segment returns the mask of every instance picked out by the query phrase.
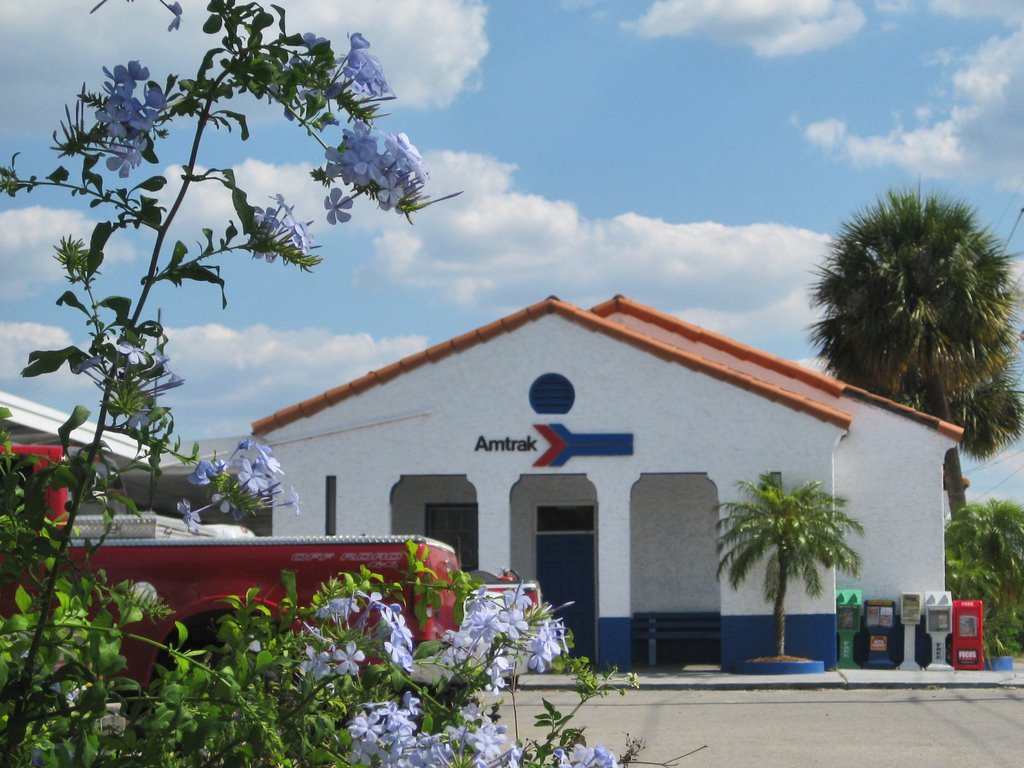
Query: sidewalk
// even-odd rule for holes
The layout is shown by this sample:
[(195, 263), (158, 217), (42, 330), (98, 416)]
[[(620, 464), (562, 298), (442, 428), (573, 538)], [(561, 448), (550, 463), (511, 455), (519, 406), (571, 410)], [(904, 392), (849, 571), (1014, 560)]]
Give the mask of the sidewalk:
[[(728, 673), (712, 667), (698, 667), (676, 668), (669, 667), (641, 668), (637, 672), (641, 690), (729, 690), (804, 689), (917, 689), (937, 687), (944, 688), (1016, 688), (1024, 690), (1024, 667), (1018, 665), (1015, 670), (1002, 672), (960, 670), (938, 671), (916, 671), (853, 669), (832, 670), (823, 673), (776, 675), (741, 675)], [(519, 677), (518, 688), (528, 690), (572, 688), (572, 678), (567, 676), (529, 674)]]

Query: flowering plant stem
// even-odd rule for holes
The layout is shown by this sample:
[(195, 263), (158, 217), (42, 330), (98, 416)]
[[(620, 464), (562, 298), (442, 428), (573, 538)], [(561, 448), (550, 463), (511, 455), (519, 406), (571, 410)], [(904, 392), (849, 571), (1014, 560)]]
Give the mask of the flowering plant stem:
[[(353, 197), (363, 196), (404, 217), (431, 204), (424, 192), (428, 176), (419, 152), (404, 133), (376, 133), (377, 106), (393, 95), (367, 39), (355, 32), (341, 55), (323, 37), (287, 33), (282, 9), (233, 0), (208, 0), (204, 31), (219, 38), (189, 80), (170, 73), (160, 85), (139, 60), (113, 66), (99, 92), (82, 91), (55, 139), (58, 156), (81, 159), (81, 183), (62, 165), (47, 175), (22, 177), (13, 164), (0, 167), (0, 191), (12, 197), (41, 188), (61, 189), (111, 216), (95, 225), (88, 241), (67, 235), (55, 250), (70, 284), (57, 304), (84, 313), (89, 344), (33, 352), (22, 375), (37, 376), (68, 368), (99, 387), (94, 431), (81, 451), (72, 451), (71, 436), (91, 415), (79, 405), (59, 431), (65, 456), (44, 466), (12, 457), (0, 414), (0, 598), (0, 765), (16, 767), (336, 766), (474, 765), (480, 768), (615, 766), (611, 752), (581, 745), (570, 714), (549, 712), (545, 742), (522, 744), (480, 708), (481, 692), (501, 693), (521, 671), (567, 670), (579, 678), (580, 704), (609, 690), (582, 661), (565, 658), (571, 647), (565, 627), (547, 605), (534, 605), (519, 588), (492, 595), (462, 574), (433, 575), (410, 544), (405, 583), (388, 584), (367, 570), (324, 583), (308, 605), (298, 604), (295, 575), (284, 571), (273, 604), (256, 589), (226, 599), (215, 637), (189, 638), (183, 624), (176, 639), (160, 641), (126, 628), (136, 621), (169, 619), (170, 608), (132, 584), (109, 584), (88, 560), (103, 541), (71, 545), (84, 506), (98, 505), (110, 524), (119, 502), (137, 511), (118, 489), (119, 470), (107, 465), (106, 436), (118, 433), (138, 446), (129, 467), (147, 470), (156, 482), (164, 454), (195, 465), (189, 481), (207, 490), (210, 503), (195, 509), (184, 499), (177, 507), (191, 529), (201, 525), (203, 515), (219, 511), (240, 519), (269, 507), (299, 505), (281, 485), (282, 470), (270, 447), (247, 438), (226, 458), (181, 453), (163, 394), (184, 382), (170, 371), (162, 317), (147, 317), (152, 290), (160, 282), (216, 284), (227, 302), (217, 258), (241, 253), (307, 270), (319, 263), (310, 227), (279, 194), (270, 207), (253, 206), (230, 168), (199, 171), (200, 150), (210, 128), (238, 128), (242, 140), (249, 138), (246, 116), (219, 106), (243, 95), (275, 104), (315, 142), (324, 159), (309, 180), (326, 188), (326, 220), (333, 226), (350, 220)], [(235, 211), (216, 243), (210, 228), (194, 248), (167, 240), (189, 194), (204, 181), (222, 186)], [(109, 240), (131, 229), (151, 234), (154, 240), (135, 300), (99, 290)], [(164, 203), (156, 195), (168, 184), (165, 176), (153, 175), (130, 188), (122, 181), (142, 167), (159, 164), (157, 151), (181, 122), (189, 126), (178, 191)], [(409, 623), (441, 603), (443, 592), (464, 616), (459, 626), (415, 648)], [(122, 641), (159, 647), (163, 660), (147, 688), (126, 679)], [(111, 704), (120, 705), (124, 733), (112, 734), (104, 724)], [(49, 508), (48, 493), (70, 491), (59, 521)], [(180, 4), (159, 0), (173, 15), (170, 31), (183, 23)]]

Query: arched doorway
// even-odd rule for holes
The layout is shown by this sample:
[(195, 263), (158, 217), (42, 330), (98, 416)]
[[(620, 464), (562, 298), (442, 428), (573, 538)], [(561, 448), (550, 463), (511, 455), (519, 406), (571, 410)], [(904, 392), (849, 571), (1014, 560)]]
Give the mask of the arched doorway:
[[(720, 585), (717, 576), (717, 487), (705, 474), (689, 473), (644, 473), (632, 489), (630, 519), (630, 597), (632, 613), (700, 614), (719, 614), (721, 609)], [(688, 663), (718, 663), (720, 659), (720, 643), (716, 640), (658, 640), (657, 656), (659, 662)], [(648, 648), (642, 641), (634, 647), (634, 660), (646, 661)]]
[(560, 608), (559, 614), (573, 634), (575, 642), (574, 655), (597, 659), (597, 503), (595, 488), (584, 475), (523, 475), (511, 491), (511, 537), (513, 566), (522, 576), (539, 580), (544, 600)]
[(461, 567), (465, 570), (476, 570), (479, 566), (479, 537), (477, 496), (475, 488), (464, 475), (404, 475), (391, 491), (391, 531), (396, 534), (422, 534), (442, 541), (454, 547)]

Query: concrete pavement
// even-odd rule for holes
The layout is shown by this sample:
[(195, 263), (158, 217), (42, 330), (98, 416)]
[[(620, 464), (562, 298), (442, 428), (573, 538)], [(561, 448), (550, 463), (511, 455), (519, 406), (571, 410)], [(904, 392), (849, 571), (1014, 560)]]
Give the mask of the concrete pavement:
[[(1019, 662), (1013, 671), (929, 670), (913, 671), (861, 669), (832, 670), (821, 673), (774, 675), (741, 675), (724, 672), (714, 667), (646, 667), (635, 670), (642, 690), (688, 690), (853, 689), (997, 688), (1024, 688), (1024, 667)], [(564, 689), (573, 687), (573, 679), (567, 676), (528, 674), (519, 677), (518, 686), (520, 690)]]

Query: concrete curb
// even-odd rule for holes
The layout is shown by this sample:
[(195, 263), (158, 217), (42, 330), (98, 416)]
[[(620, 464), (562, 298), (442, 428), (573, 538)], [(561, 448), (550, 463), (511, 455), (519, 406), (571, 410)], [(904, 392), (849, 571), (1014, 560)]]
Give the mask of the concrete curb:
[[(1024, 689), (1024, 670), (1000, 672), (984, 671), (947, 671), (851, 670), (845, 669), (798, 675), (740, 675), (717, 671), (642, 672), (637, 675), (641, 690), (839, 690), (876, 689), (989, 688), (995, 689), (1016, 688)], [(522, 690), (572, 690), (573, 679), (567, 676), (527, 674), (518, 678), (518, 688)], [(616, 676), (612, 681), (625, 685), (625, 676)]]

